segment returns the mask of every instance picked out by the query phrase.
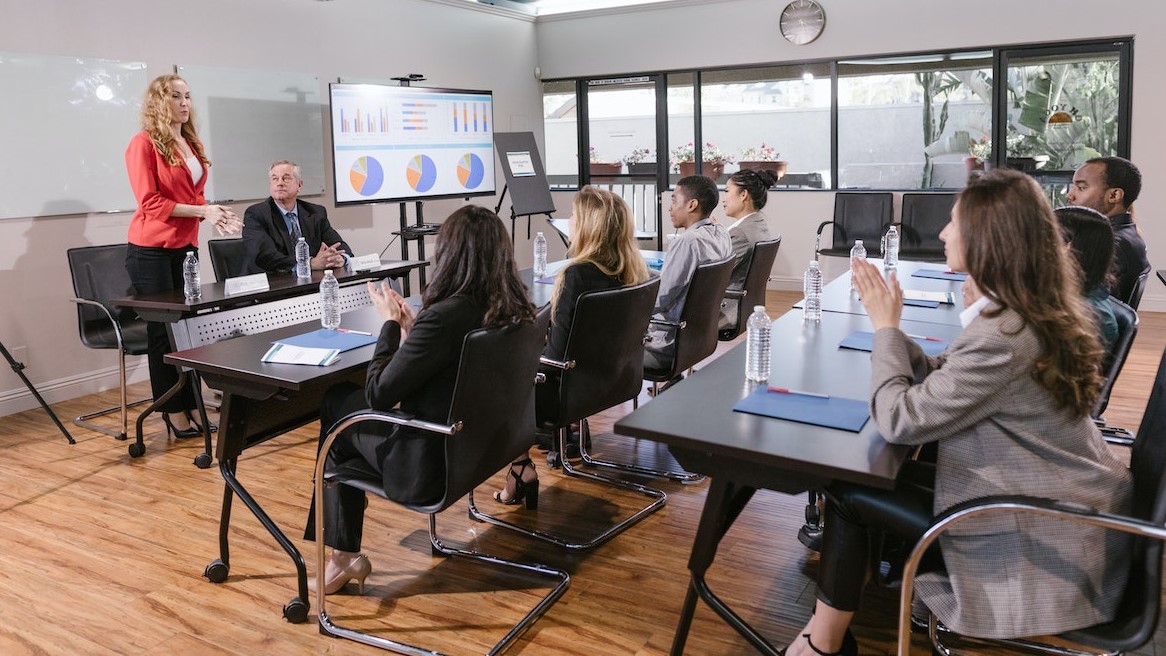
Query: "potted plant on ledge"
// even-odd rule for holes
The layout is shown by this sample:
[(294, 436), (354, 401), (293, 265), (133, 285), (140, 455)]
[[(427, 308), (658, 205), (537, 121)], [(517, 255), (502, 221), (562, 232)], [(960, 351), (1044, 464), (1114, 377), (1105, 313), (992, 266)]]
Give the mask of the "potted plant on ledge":
[[(703, 165), (701, 173), (715, 180), (723, 174), (725, 165), (733, 161), (732, 157), (721, 152), (718, 147), (707, 141), (702, 148), (702, 155)], [(691, 141), (686, 144), (671, 150), (671, 163), (679, 172), (682, 177), (695, 174), (695, 145)]]
[(633, 175), (651, 175), (656, 173), (656, 161), (648, 159), (652, 157), (652, 151), (647, 148), (636, 148), (628, 155), (621, 160), (628, 166), (628, 174)]
[(591, 146), (589, 152), (589, 170), (592, 177), (600, 176), (609, 177), (620, 174), (622, 167), (622, 162), (605, 162), (601, 160), (597, 150), (594, 146)]
[(788, 163), (780, 159), (780, 153), (774, 148), (763, 143), (757, 148), (746, 148), (742, 153), (739, 165), (741, 169), (768, 170), (774, 172), (778, 179), (782, 178), (788, 169)]

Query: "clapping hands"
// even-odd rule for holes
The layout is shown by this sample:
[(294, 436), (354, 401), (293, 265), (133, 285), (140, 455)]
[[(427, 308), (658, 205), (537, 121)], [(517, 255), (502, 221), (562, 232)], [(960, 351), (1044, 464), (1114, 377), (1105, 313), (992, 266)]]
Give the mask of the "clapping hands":
[(854, 284), (875, 330), (887, 327), (898, 328), (902, 309), (902, 290), (893, 271), (885, 281), (878, 267), (862, 259), (857, 259), (852, 262), (852, 273)]
[(413, 326), (415, 317), (412, 309), (401, 295), (391, 288), (386, 281), (369, 281), (368, 286), (368, 291), (373, 304), (380, 316), (386, 321), (395, 321), (400, 324), (403, 333), (407, 334)]
[(212, 222), (217, 232), (221, 236), (239, 234), (243, 227), (243, 222), (234, 212), (230, 207), (219, 205), (208, 205), (204, 219)]

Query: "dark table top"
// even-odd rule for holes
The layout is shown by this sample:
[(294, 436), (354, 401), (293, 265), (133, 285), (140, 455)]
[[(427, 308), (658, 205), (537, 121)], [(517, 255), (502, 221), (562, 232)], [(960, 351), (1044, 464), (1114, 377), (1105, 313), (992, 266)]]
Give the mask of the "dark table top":
[[(884, 488), (891, 487), (899, 469), (911, 450), (885, 442), (870, 419), (859, 434), (732, 411), (733, 406), (757, 387), (745, 379), (746, 345), (742, 343), (615, 424), (616, 433), (655, 440), (708, 458), (731, 468), (752, 467), (780, 473), (795, 473), (823, 480), (841, 479)], [(803, 323), (800, 311), (793, 310), (773, 323), (770, 385), (856, 399), (869, 400), (870, 353), (837, 348), (838, 343), (853, 331), (873, 329), (866, 315), (824, 312), (821, 323)], [(961, 332), (958, 326), (905, 321), (900, 325), (905, 332), (930, 335), (950, 341)], [(683, 465), (701, 471), (689, 458)]]
[[(291, 273), (280, 273), (268, 274), (269, 290), (230, 295), (226, 294), (224, 281), (201, 285), (201, 298), (187, 302), (180, 288), (160, 293), (134, 295), (113, 300), (114, 306), (136, 308), (144, 318), (154, 321), (174, 322), (186, 317), (208, 312), (269, 302), (316, 292), (324, 275), (322, 271), (313, 271), (312, 281), (300, 281)], [(334, 274), (342, 285), (361, 280), (372, 280), (405, 274), (414, 269), (427, 266), (429, 262), (408, 260), (404, 261), (388, 261), (375, 269), (353, 273), (342, 270), (334, 270)]]
[[(913, 272), (922, 269), (933, 269), (946, 270), (946, 265), (939, 263), (901, 261), (896, 270), (896, 275), (903, 290), (953, 292), (955, 304), (940, 304), (938, 308), (930, 308), (908, 305), (903, 305), (902, 320), (913, 321), (960, 326), (959, 314), (964, 308), (962, 296), (960, 292), (962, 283), (938, 279), (914, 277)], [(862, 304), (856, 291), (850, 290), (850, 274), (849, 270), (823, 287), (822, 310), (826, 312), (866, 315), (866, 311)], [(881, 267), (883, 260), (871, 259), (871, 263)], [(798, 302), (794, 308), (802, 308), (802, 302)]]

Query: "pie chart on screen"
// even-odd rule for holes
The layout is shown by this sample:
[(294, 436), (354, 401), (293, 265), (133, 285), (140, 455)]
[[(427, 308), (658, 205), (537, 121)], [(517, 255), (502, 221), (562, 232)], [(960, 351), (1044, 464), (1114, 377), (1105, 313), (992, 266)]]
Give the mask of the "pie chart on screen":
[(363, 196), (370, 196), (376, 194), (383, 185), (384, 177), (383, 169), (379, 161), (369, 156), (362, 156), (355, 161), (350, 170), (350, 183), (355, 192)]
[(457, 167), (457, 177), (462, 186), (468, 189), (475, 189), (482, 183), (484, 176), (484, 166), (482, 160), (478, 155), (471, 153), (467, 153), (460, 158)]
[(425, 193), (432, 189), (436, 181), (437, 174), (436, 165), (430, 157), (422, 154), (413, 157), (409, 162), (406, 168), (406, 179), (411, 188), (420, 193)]

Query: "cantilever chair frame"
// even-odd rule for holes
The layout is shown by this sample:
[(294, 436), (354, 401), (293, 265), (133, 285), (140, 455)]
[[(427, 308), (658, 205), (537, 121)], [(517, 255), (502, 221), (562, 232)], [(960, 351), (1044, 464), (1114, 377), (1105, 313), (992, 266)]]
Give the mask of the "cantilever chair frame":
[[(847, 216), (845, 207), (849, 198), (865, 197), (869, 200), (876, 201), (883, 206), (880, 226), (876, 234), (859, 235), (865, 246), (868, 241), (874, 242), (867, 249), (868, 255), (873, 252), (874, 244), (878, 244), (888, 228), (893, 222), (893, 194), (889, 192), (841, 191), (835, 194), (834, 218), (820, 223), (816, 229), (814, 259), (821, 259), (821, 255), (847, 257), (856, 235), (847, 233), (847, 228), (839, 219)], [(820, 243), (823, 229), (828, 225), (833, 225), (831, 248), (823, 250)], [(843, 243), (839, 244), (837, 239), (842, 239)], [(881, 257), (881, 250), (877, 254)]]
[[(327, 471), (328, 455), (335, 440), (345, 429), (362, 422), (378, 422), (413, 428), (449, 438), (482, 426), (490, 432), (483, 436), (471, 433), (461, 440), (495, 435), (506, 436), (487, 441), (462, 441), (474, 448), (493, 447), (491, 452), (471, 462), (461, 459), (452, 462), (447, 442), (447, 466), (456, 465), (459, 476), (446, 481), (445, 494), (436, 502), (423, 504), (401, 504), (410, 510), (428, 514), (431, 549), (433, 554), (460, 558), (546, 577), (557, 581), (546, 595), (492, 647), (488, 654), (498, 654), (510, 645), (564, 594), (571, 581), (566, 571), (541, 565), (516, 562), (479, 552), (451, 547), (443, 543), (436, 534), (436, 515), (464, 497), (472, 500), (473, 486), (480, 483), (483, 468), (499, 467), (517, 457), (533, 438), (534, 381), (536, 365), (534, 358), (542, 344), (533, 337), (545, 333), (545, 325), (536, 324), (522, 329), (516, 337), (529, 340), (529, 353), (518, 351), (523, 356), (530, 355), (530, 360), (519, 365), (529, 369), (517, 369), (505, 374), (504, 383), (495, 387), (494, 396), (512, 394), (518, 380), (531, 380), (528, 398), (507, 397), (514, 403), (525, 402), (525, 416), (514, 415), (510, 420), (496, 419), (499, 415), (486, 410), (497, 400), (488, 393), (483, 397), (468, 402), (462, 395), (473, 382), (467, 377), (466, 352), (474, 335), (509, 329), (483, 329), (466, 336), (449, 423), (443, 424), (416, 419), (396, 412), (358, 411), (343, 418), (330, 429), (320, 449), (314, 471), (316, 564), (316, 599), (320, 632), (404, 654), (428, 655), (436, 652), (337, 625), (327, 612), (325, 589), (325, 550), (324, 537), (325, 515), (324, 491), (326, 484), (344, 484), (384, 497), (383, 481), (379, 474), (366, 467), (338, 462), (332, 471)], [(512, 357), (513, 343), (509, 349), (488, 342), (477, 346), (474, 353), (495, 359)], [(479, 366), (492, 365), (488, 358), (484, 363), (473, 361)]]
[[(128, 402), (126, 367), (125, 359), (127, 354), (120, 324), (105, 305), (96, 301), (80, 298), (69, 298), (70, 302), (80, 305), (92, 306), (100, 309), (109, 321), (114, 331), (119, 355), (118, 361), (119, 369), (119, 404), (88, 413), (79, 415), (72, 420), (75, 425), (112, 436), (119, 440), (126, 440), (128, 435), (128, 409), (142, 404), (149, 403), (152, 399), (148, 397)], [(120, 431), (106, 427), (92, 421), (94, 419), (120, 410)]]

